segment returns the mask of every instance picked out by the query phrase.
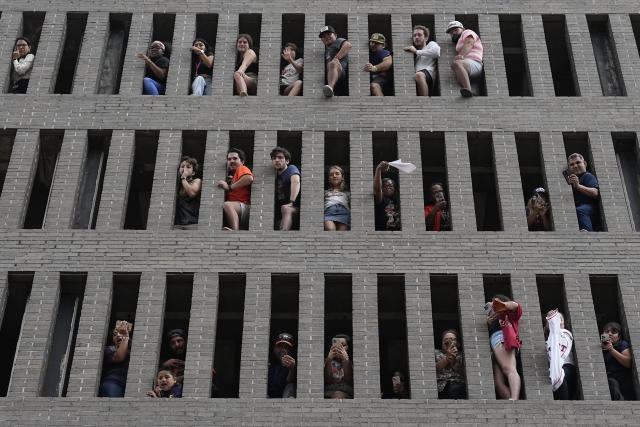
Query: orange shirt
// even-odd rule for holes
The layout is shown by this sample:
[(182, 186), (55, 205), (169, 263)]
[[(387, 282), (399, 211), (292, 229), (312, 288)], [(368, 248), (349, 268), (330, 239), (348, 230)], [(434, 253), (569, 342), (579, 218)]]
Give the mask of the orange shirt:
[[(248, 205), (250, 204), (251, 190), (251, 184), (243, 187), (234, 189), (226, 192), (226, 201), (237, 201)], [(232, 181), (234, 183), (238, 181), (241, 177), (247, 174), (253, 176), (249, 168), (243, 165), (236, 168)]]

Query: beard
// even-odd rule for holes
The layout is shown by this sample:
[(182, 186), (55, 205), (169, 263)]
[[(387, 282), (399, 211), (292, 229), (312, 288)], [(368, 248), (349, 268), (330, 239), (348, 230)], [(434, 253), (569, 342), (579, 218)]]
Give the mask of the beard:
[(461, 35), (462, 34), (456, 34), (458, 35), (453, 35), (452, 38), (452, 42), (456, 44), (459, 39)]

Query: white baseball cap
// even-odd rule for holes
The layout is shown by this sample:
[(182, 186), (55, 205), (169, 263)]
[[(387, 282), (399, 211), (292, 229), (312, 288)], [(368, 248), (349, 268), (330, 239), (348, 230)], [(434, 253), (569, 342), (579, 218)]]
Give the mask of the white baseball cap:
[(456, 28), (464, 28), (461, 22), (457, 21), (451, 21), (447, 26), (446, 33), (448, 33), (452, 30)]

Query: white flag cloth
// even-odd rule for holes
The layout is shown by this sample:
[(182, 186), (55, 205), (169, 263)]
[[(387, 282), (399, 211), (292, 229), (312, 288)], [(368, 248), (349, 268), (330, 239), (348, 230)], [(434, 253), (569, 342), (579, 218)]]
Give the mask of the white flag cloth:
[(406, 162), (402, 162), (402, 161), (403, 160), (399, 159), (388, 163), (391, 167), (392, 166), (405, 173), (409, 173), (413, 172), (416, 168), (414, 164)]

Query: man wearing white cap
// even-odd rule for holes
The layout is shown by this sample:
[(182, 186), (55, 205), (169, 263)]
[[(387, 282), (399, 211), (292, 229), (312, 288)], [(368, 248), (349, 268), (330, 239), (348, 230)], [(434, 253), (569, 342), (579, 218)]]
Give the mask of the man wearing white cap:
[(473, 96), (471, 89), (470, 79), (478, 76), (482, 73), (483, 67), (483, 48), (482, 43), (479, 37), (474, 31), (464, 28), (461, 22), (457, 21), (453, 21), (448, 24), (446, 31), (450, 35), (453, 42), (456, 43), (456, 55), (451, 65), (457, 80), (461, 87), (460, 92), (463, 97), (469, 97)]
[(346, 77), (348, 68), (348, 53), (353, 45), (349, 41), (343, 38), (338, 38), (335, 30), (332, 26), (326, 25), (320, 29), (319, 36), (325, 46), (325, 60), (327, 85), (323, 86), (323, 93), (325, 97), (332, 97), (334, 94), (334, 89), (339, 80)]

